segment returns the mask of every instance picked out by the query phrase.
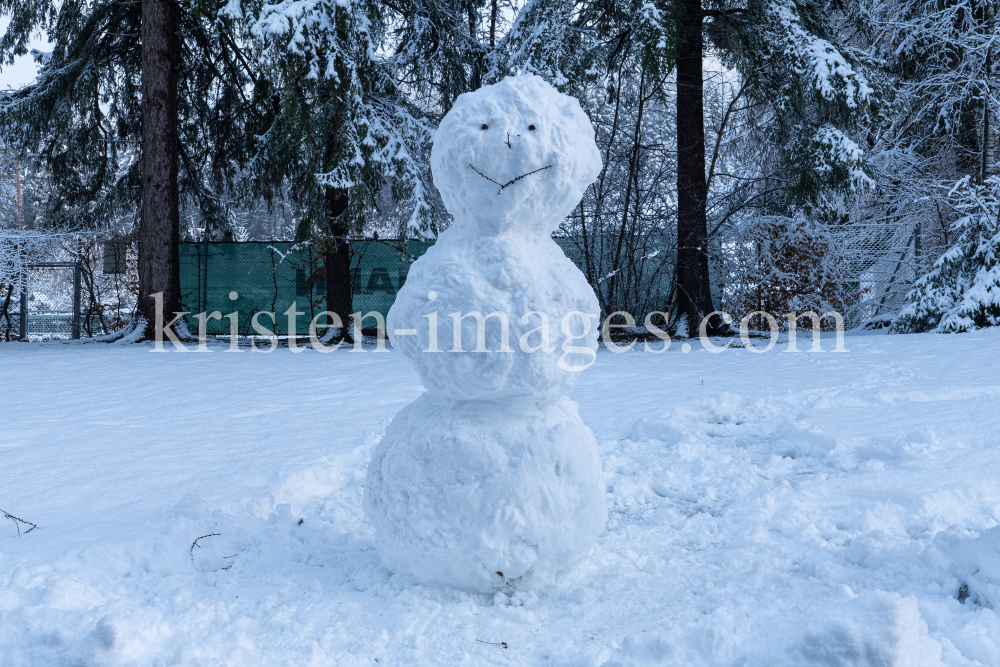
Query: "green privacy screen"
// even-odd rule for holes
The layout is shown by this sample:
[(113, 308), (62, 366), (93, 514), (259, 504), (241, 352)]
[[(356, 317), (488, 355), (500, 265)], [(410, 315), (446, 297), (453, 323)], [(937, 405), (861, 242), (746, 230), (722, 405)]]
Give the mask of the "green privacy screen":
[[(199, 331), (196, 313), (218, 311), (225, 315), (238, 310), (240, 335), (256, 335), (251, 323), (257, 312), (275, 313), (275, 322), (267, 315), (260, 316), (259, 322), (279, 336), (288, 334), (286, 311), (294, 302), (298, 311), (306, 314), (297, 318), (298, 335), (307, 335), (309, 323), (314, 316), (326, 309), (325, 269), (322, 254), (308, 247), (298, 250), (289, 250), (294, 244), (286, 242), (198, 242), (180, 244), (180, 280), (181, 294), (192, 333)], [(352, 240), (350, 244), (354, 311), (364, 313), (376, 311), (386, 315), (406, 277), (410, 264), (432, 244), (420, 241), (376, 240)], [(230, 321), (209, 320), (207, 330), (209, 334), (229, 335)], [(374, 319), (370, 318), (363, 323), (366, 328), (376, 325)], [(232, 291), (236, 293), (237, 299), (230, 299)]]

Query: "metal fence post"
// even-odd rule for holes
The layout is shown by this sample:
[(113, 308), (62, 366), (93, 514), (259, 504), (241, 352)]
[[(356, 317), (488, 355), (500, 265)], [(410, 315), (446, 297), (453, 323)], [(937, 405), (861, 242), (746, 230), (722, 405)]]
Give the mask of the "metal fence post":
[(81, 288), (82, 266), (78, 261), (74, 268), (74, 288), (73, 303), (74, 313), (72, 329), (72, 340), (80, 339), (81, 335)]
[(206, 223), (206, 231), (203, 236), (202, 251), (202, 255), (201, 259), (203, 268), (200, 272), (201, 281), (199, 294), (200, 306), (200, 311), (207, 311), (208, 281), (208, 250), (207, 221)]
[(27, 340), (27, 300), (28, 290), (27, 273), (25, 272), (23, 279), (24, 280), (20, 297), (19, 337), (20, 340)]

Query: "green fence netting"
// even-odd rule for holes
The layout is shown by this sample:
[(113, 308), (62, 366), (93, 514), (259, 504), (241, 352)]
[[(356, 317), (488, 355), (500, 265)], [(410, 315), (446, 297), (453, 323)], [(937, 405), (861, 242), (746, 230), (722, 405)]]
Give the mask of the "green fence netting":
[[(287, 242), (192, 242), (180, 244), (180, 277), (181, 297), (187, 311), (189, 328), (193, 334), (198, 331), (197, 313), (218, 311), (224, 315), (237, 311), (239, 335), (257, 335), (251, 324), (256, 313), (274, 313), (274, 322), (269, 315), (261, 315), (257, 321), (277, 335), (288, 335), (286, 311), (294, 302), (298, 311), (306, 314), (297, 319), (296, 331), (300, 335), (308, 334), (309, 321), (326, 308), (325, 268), (322, 254), (307, 246), (292, 250), (294, 244)], [(410, 264), (430, 246), (430, 242), (389, 240), (351, 240), (353, 312), (367, 313), (373, 311), (386, 315), (406, 277)], [(230, 319), (224, 318), (207, 322), (207, 333), (225, 335), (230, 333)], [(365, 328), (376, 325), (371, 317), (363, 323)]]

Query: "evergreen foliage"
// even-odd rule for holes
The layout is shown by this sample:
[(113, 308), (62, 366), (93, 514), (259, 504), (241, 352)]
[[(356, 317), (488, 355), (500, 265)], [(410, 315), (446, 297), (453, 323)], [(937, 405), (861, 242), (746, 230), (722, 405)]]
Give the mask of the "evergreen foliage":
[(708, 10), (707, 33), (725, 61), (739, 72), (755, 115), (771, 168), (757, 176), (780, 174), (781, 190), (768, 196), (769, 204), (763, 213), (790, 215), (822, 205), (824, 196), (831, 191), (859, 192), (870, 184), (864, 151), (849, 135), (870, 125), (871, 115), (881, 104), (880, 92), (870, 83), (874, 76), (866, 59), (844, 42), (835, 27), (840, 17), (835, 6), (816, 0), (772, 0), (766, 3), (751, 3), (746, 9), (724, 5)]
[(1000, 177), (991, 177), (982, 185), (974, 184), (968, 176), (956, 184), (949, 194), (960, 217), (951, 228), (960, 235), (954, 246), (938, 259), (932, 270), (919, 280), (910, 295), (910, 302), (893, 325), (897, 332), (918, 332), (931, 330), (941, 332), (961, 332), (1000, 325)]
[[(989, 320), (985, 312), (973, 317), (974, 308), (961, 310), (965, 292), (978, 282), (969, 271), (979, 260), (973, 260), (977, 246), (973, 209), (990, 201), (988, 181), (996, 166), (997, 63), (996, 0), (857, 0), (846, 6), (855, 26), (854, 41), (878, 63), (881, 79), (891, 94), (866, 140), (875, 183), (872, 194), (843, 206), (845, 216), (859, 222), (875, 220), (910, 226), (921, 253), (910, 262), (916, 276), (932, 271), (915, 285), (893, 330), (961, 330)], [(882, 317), (896, 314), (895, 308)]]
[[(380, 193), (388, 186), (395, 200), (408, 200), (412, 211), (400, 233), (409, 237), (432, 233), (428, 156), (432, 127), (402, 95), (393, 76), (392, 61), (380, 53), (386, 39), (387, 19), (385, 7), (375, 0), (353, 0), (349, 2), (288, 0), (264, 7), (251, 31), (262, 43), (262, 74), (274, 96), (263, 123), (246, 176), (254, 193), (273, 199), (287, 182), (302, 219), (296, 238), (302, 240), (361, 231), (376, 209)], [(348, 200), (346, 210), (338, 213), (337, 233), (327, 228), (326, 196), (331, 189)]]
[[(7, 62), (26, 52), (32, 32), (45, 28), (53, 45), (52, 53), (35, 53), (42, 65), (36, 82), (0, 100), (0, 135), (8, 145), (34, 154), (50, 176), (51, 188), (42, 217), (51, 227), (90, 228), (114, 226), (121, 217), (135, 217), (139, 198), (141, 120), (140, 97), (141, 47), (141, 3), (112, 0), (53, 2), (1, 0), (0, 12), (12, 14), (12, 21), (0, 44), (0, 51)], [(179, 82), (180, 189), (183, 196), (193, 203), (212, 227), (228, 231), (233, 213), (229, 196), (250, 148), (245, 129), (253, 114), (254, 56), (243, 47), (246, 22), (218, 14), (224, 3), (219, 0), (197, 0), (185, 6), (181, 25), (182, 57)]]

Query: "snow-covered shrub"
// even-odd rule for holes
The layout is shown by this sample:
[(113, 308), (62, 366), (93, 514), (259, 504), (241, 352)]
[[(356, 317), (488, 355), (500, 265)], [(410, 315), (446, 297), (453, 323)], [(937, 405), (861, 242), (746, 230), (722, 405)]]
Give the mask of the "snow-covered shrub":
[[(766, 216), (753, 219), (743, 225), (738, 238), (724, 247), (725, 266), (721, 288), (724, 309), (738, 321), (751, 312), (764, 311), (775, 315), (783, 325), (788, 325), (780, 316), (791, 311), (802, 312), (813, 310), (819, 314), (832, 310), (841, 310), (847, 296), (843, 286), (847, 276), (846, 265), (829, 233), (821, 223), (800, 214), (796, 217)], [(767, 326), (763, 317), (758, 315), (751, 322), (751, 326)]]
[(19, 291), (23, 284), (25, 246), (27, 246), (29, 237), (23, 233), (11, 230), (0, 230), (0, 285)]
[(961, 332), (1000, 325), (1000, 214), (1000, 177), (992, 176), (982, 184), (975, 184), (968, 176), (957, 182), (948, 195), (960, 217), (951, 228), (960, 234), (957, 243), (939, 258), (930, 272), (918, 280), (894, 326), (895, 332)]

